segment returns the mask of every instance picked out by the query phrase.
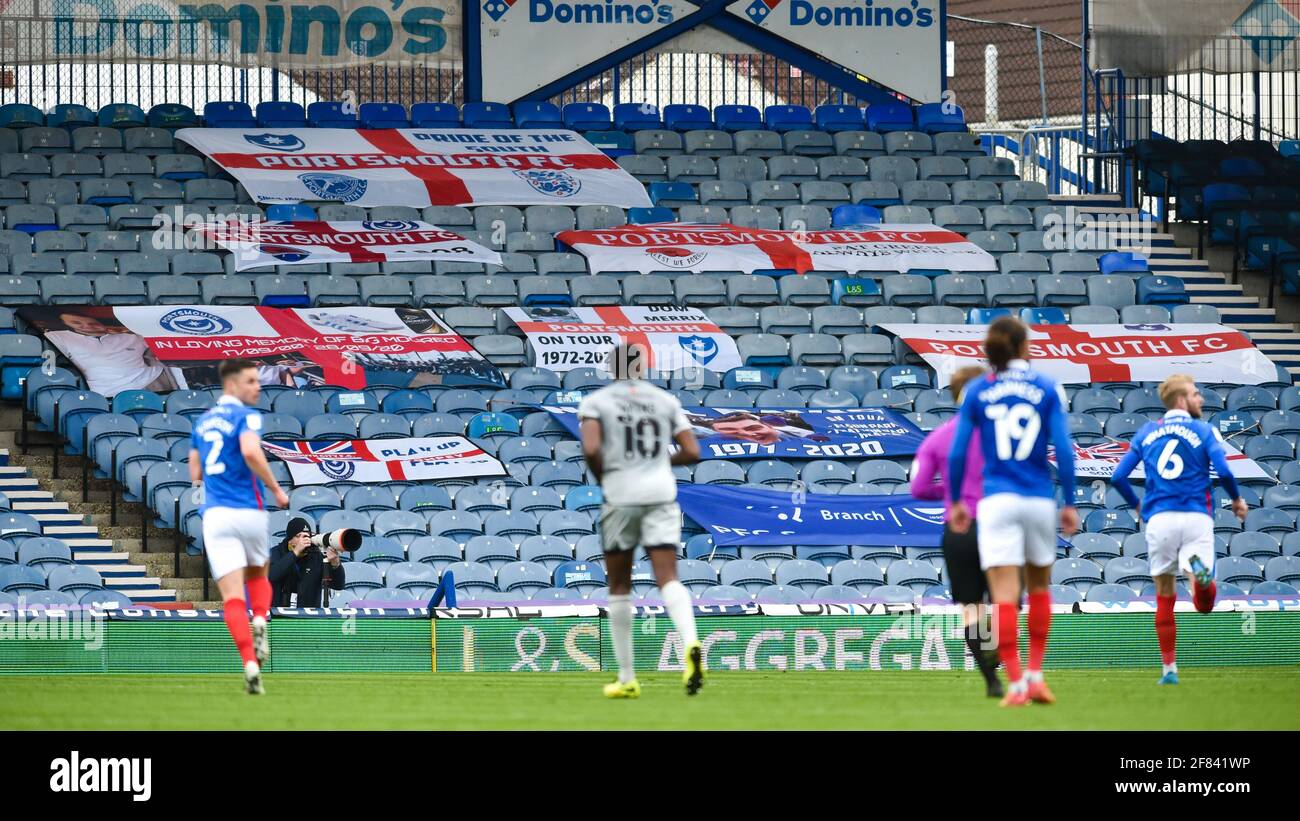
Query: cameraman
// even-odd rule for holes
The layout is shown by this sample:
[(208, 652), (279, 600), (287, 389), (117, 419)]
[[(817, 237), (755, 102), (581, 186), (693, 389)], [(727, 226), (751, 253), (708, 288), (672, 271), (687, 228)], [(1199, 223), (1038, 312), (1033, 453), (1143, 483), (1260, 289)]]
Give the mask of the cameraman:
[(288, 523), (285, 540), (271, 550), (268, 577), (273, 590), (272, 605), (279, 607), (321, 607), (323, 582), (327, 563), (331, 590), (343, 590), (345, 583), (345, 571), (338, 552), (332, 547), (324, 551), (312, 544), (312, 534), (308, 522), (302, 518), (294, 518)]

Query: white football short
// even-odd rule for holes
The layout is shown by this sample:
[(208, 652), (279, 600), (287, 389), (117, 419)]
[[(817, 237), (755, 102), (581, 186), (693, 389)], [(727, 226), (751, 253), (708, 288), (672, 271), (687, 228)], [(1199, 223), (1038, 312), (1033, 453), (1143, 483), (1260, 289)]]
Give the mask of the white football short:
[(1155, 514), (1148, 519), (1144, 527), (1151, 576), (1175, 574), (1180, 570), (1191, 573), (1190, 558), (1195, 554), (1207, 568), (1213, 570), (1215, 557), (1214, 532), (1214, 520), (1206, 513), (1178, 511), (1168, 511)]
[(603, 548), (605, 552), (633, 550), (638, 546), (647, 547), (671, 546), (677, 548), (681, 540), (681, 511), (676, 501), (652, 505), (602, 505), (600, 521)]
[(1014, 493), (997, 493), (980, 499), (978, 507), (978, 542), (981, 568), (986, 570), (991, 567), (1031, 565), (1041, 567), (1051, 566), (1056, 560), (1056, 505), (1054, 499), (1022, 496)]
[(267, 564), (269, 556), (269, 527), (267, 511), (249, 508), (210, 507), (203, 513), (203, 532), (204, 548), (213, 577), (218, 580), (235, 570), (250, 566), (259, 567)]

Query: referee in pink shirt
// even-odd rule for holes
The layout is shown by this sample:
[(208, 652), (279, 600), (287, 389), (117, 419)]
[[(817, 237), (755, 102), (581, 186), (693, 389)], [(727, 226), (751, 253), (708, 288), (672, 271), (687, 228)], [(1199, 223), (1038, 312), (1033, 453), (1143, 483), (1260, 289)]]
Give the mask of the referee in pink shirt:
[[(1003, 687), (996, 673), (998, 658), (996, 647), (984, 648), (981, 633), (991, 636), (991, 631), (980, 628), (987, 623), (985, 601), (988, 596), (988, 586), (980, 564), (975, 525), (965, 533), (954, 532), (946, 523), (941, 544), (947, 569), (947, 577), (954, 600), (963, 605), (963, 619), (967, 645), (986, 681), (988, 697), (1003, 696)], [(910, 490), (913, 497), (924, 500), (944, 500), (946, 521), (949, 506), (947, 464), (956, 428), (955, 416), (928, 434), (919, 448), (914, 462)], [(975, 517), (978, 503), (982, 495), (983, 458), (978, 439), (973, 438), (967, 452), (966, 469), (960, 496)], [(964, 367), (952, 374), (949, 385), (954, 401), (960, 404), (963, 388), (968, 381), (982, 377), (986, 372), (980, 367)]]

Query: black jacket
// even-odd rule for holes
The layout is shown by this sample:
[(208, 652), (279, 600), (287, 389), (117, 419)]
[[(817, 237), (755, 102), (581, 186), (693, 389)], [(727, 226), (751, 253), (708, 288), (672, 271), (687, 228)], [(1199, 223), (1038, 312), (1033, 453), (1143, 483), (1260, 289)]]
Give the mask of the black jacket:
[[(322, 607), (322, 591), (325, 566), (324, 554), (319, 548), (309, 547), (299, 559), (288, 547), (287, 541), (283, 541), (271, 550), (268, 578), (273, 590), (272, 605), (278, 607), (291, 607), (291, 594), (297, 593), (297, 607)], [(345, 565), (341, 562), (338, 567), (329, 567), (330, 589), (343, 590), (345, 583)]]

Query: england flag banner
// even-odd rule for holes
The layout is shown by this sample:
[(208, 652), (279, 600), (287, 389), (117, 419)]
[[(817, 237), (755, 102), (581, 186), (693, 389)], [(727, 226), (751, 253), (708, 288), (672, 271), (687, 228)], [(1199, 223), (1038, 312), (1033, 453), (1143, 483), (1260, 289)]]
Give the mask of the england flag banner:
[(643, 185), (576, 132), (562, 130), (317, 129), (313, 128), (255, 129), (183, 128), (175, 136), (189, 143), (237, 179), (257, 203), (295, 203), (306, 200), (336, 201), (365, 207), (387, 205), (422, 206), (532, 205), (537, 204), (608, 205), (626, 208), (652, 205)]
[(534, 365), (559, 372), (591, 366), (609, 374), (606, 358), (612, 348), (622, 342), (644, 345), (651, 353), (648, 369), (655, 372), (666, 372), (703, 367), (721, 373), (742, 365), (735, 341), (698, 309), (672, 306), (587, 307), (553, 307), (505, 308), (505, 313), (525, 334), (530, 344)]
[(237, 271), (268, 265), (302, 265), (336, 262), (358, 262), (451, 261), (501, 265), (501, 258), (498, 252), (428, 222), (395, 220), (342, 222), (309, 221), (301, 222), (246, 222), (232, 220), (226, 223), (206, 223), (193, 230), (199, 237), (231, 252), (235, 258)]
[[(1074, 445), (1076, 476), (1086, 479), (1110, 479), (1115, 467), (1129, 449), (1129, 442), (1114, 441), (1090, 446)], [(1223, 447), (1234, 477), (1238, 479), (1274, 479), (1257, 463), (1248, 457), (1229, 442), (1224, 439)], [(1144, 464), (1139, 461), (1130, 477), (1135, 480), (1145, 479)], [(1054, 450), (1049, 447), (1049, 460), (1055, 465)], [(1211, 475), (1217, 478), (1217, 473), (1210, 467)]]
[(504, 476), (507, 472), (501, 462), (464, 437), (450, 436), (430, 438), (405, 438), (374, 440), (349, 440), (330, 442), (284, 442), (262, 441), (266, 452), (286, 463), (295, 485), (312, 485), (347, 480), (366, 483), (408, 480), (414, 481)]
[[(685, 413), (700, 444), (702, 460), (866, 458), (914, 455), (925, 435), (900, 412), (885, 408), (839, 408), (831, 409), (686, 407)], [(573, 406), (542, 406), (576, 438), (580, 438), (577, 408)]]
[(789, 231), (748, 228), (727, 224), (657, 223), (596, 230), (560, 232), (556, 238), (585, 256), (593, 273), (609, 271), (741, 271), (749, 274), (758, 269), (792, 269), (801, 274), (812, 270), (905, 272), (914, 268), (939, 268), (961, 272), (997, 272), (997, 259), (959, 234), (934, 225), (884, 224), (861, 230)]
[[(1032, 325), (1029, 338), (1032, 367), (1061, 383), (1120, 382), (1158, 382), (1175, 373), (1186, 374), (1201, 382), (1216, 383), (1259, 384), (1276, 380), (1276, 367), (1244, 334), (1222, 325), (1202, 324), (1075, 325)], [(947, 386), (951, 372), (970, 365), (988, 367), (982, 343), (988, 327), (980, 325), (885, 324), (878, 327), (901, 338), (937, 372), (940, 387)]]

